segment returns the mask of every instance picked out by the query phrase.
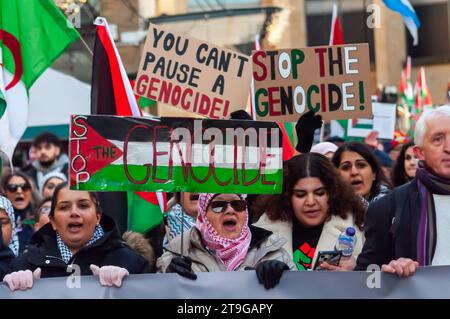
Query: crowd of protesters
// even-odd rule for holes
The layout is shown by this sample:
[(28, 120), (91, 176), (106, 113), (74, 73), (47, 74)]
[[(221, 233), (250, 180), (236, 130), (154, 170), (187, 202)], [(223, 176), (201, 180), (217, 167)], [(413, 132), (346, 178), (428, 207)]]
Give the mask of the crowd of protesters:
[(81, 268), (81, 275), (98, 275), (100, 284), (120, 287), (125, 275), (158, 272), (171, 272), (195, 280), (198, 272), (255, 270), (258, 280), (268, 289), (276, 286), (285, 271), (313, 270), (319, 251), (333, 251), (339, 235), (349, 227), (355, 228), (356, 243), (351, 257), (342, 259), (338, 265), (321, 264), (320, 269), (328, 271), (344, 271), (365, 270), (369, 265), (376, 264), (384, 271), (403, 276), (411, 276), (419, 266), (450, 265), (449, 243), (450, 230), (441, 226), (449, 224), (450, 166), (450, 106), (441, 106), (423, 114), (416, 124), (413, 138), (394, 139), (387, 148), (377, 141), (375, 131), (362, 142), (343, 142), (333, 138), (313, 146), (314, 132), (323, 125), (320, 116), (308, 111), (297, 122), (298, 154), (283, 164), (283, 193), (275, 195), (213, 194), (176, 193), (172, 196), (159, 234), (160, 240), (151, 240), (143, 234), (128, 232), (121, 236), (115, 221), (104, 212), (96, 193), (70, 190), (67, 183), (67, 158), (57, 137), (49, 133), (40, 135), (32, 145), (35, 159), (21, 170), (3, 174), (0, 185), (0, 216), (1, 226), (0, 255), (0, 275), (12, 291), (31, 288), (36, 278), (68, 276), (67, 269), (76, 264)]

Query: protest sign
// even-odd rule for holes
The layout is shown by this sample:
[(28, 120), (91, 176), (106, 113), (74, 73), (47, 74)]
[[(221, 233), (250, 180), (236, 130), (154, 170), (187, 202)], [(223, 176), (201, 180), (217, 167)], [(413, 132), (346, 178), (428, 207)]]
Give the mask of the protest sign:
[(392, 140), (394, 136), (396, 116), (396, 104), (380, 103), (372, 103), (373, 119), (356, 119), (348, 120), (347, 127), (347, 136), (356, 137), (361, 137), (365, 138), (373, 129), (379, 132), (379, 139), (385, 139)]
[(282, 153), (280, 128), (274, 122), (263, 122), (228, 120), (218, 120), (183, 118), (141, 118), (131, 117), (74, 115), (71, 120), (70, 135), (70, 185), (72, 189), (99, 191), (158, 191), (171, 192), (182, 191), (195, 192), (264, 194), (281, 193), (282, 187)]
[(183, 109), (212, 119), (229, 118), (230, 113), (235, 110), (244, 108), (247, 103), (249, 92), (251, 76), (251, 62), (248, 56), (181, 34), (174, 33), (154, 24), (150, 24), (148, 33), (141, 59), (134, 92), (139, 95)]
[(270, 51), (253, 51), (253, 61), (254, 97), (257, 120), (273, 120), (279, 122), (295, 122), (301, 115), (309, 110), (320, 113), (324, 120), (358, 118), (372, 118), (369, 78), (370, 73), (369, 64), (369, 52), (367, 44), (345, 45), (321, 47), (312, 47), (300, 49), (289, 49)]

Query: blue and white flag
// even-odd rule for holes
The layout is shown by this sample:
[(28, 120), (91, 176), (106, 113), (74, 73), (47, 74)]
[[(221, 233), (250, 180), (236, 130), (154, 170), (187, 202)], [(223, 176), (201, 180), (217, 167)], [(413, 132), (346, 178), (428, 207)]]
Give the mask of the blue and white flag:
[(402, 16), (405, 23), (409, 31), (413, 38), (413, 44), (415, 47), (418, 43), (418, 30), (421, 24), (419, 19), (414, 9), (408, 0), (383, 0), (384, 4), (390, 9), (397, 12)]

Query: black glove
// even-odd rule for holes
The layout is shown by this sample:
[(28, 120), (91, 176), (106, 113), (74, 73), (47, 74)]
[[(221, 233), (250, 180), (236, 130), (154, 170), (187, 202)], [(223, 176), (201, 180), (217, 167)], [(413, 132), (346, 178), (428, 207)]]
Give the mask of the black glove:
[(176, 256), (178, 257), (174, 257), (169, 265), (166, 270), (166, 273), (176, 273), (184, 277), (190, 279), (195, 280), (197, 279), (197, 275), (191, 270), (192, 261), (189, 257), (183, 256), (182, 257)]
[(245, 111), (243, 110), (239, 110), (232, 112), (230, 115), (230, 119), (243, 120), (252, 120), (251, 116)]
[(283, 262), (276, 260), (269, 260), (258, 263), (256, 267), (256, 272), (259, 282), (264, 285), (265, 288), (268, 289), (275, 287), (279, 282), (284, 271), (290, 268)]
[(317, 114), (317, 116), (313, 111), (309, 111), (302, 115), (297, 122), (296, 125), (297, 141), (296, 150), (301, 153), (305, 153), (309, 152), (312, 146), (313, 141), (314, 137), (314, 131), (322, 126), (322, 119), (321, 115)]

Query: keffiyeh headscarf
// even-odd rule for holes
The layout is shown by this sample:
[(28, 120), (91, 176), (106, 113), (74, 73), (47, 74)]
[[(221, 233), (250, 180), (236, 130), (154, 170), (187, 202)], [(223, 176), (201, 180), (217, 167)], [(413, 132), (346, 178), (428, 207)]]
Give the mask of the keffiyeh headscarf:
[(16, 226), (14, 211), (13, 207), (11, 203), (6, 197), (2, 196), (0, 196), (0, 209), (4, 209), (7, 214), (10, 220), (12, 230), (11, 239), (8, 245), (8, 246), (13, 252), (15, 256), (17, 256), (19, 252), (19, 243)]
[[(248, 210), (245, 211), (246, 219), (244, 226), (239, 237), (235, 239), (231, 239), (225, 238), (219, 235), (216, 230), (209, 221), (206, 216), (208, 206), (212, 200), (218, 194), (200, 194), (198, 202), (198, 215), (196, 223), (196, 227), (200, 232), (203, 240), (208, 249), (212, 250), (220, 261), (224, 264), (228, 271), (235, 270), (245, 259), (246, 255), (247, 255), (251, 240), (251, 233), (248, 227)], [(241, 199), (245, 200), (244, 196), (238, 195)]]

